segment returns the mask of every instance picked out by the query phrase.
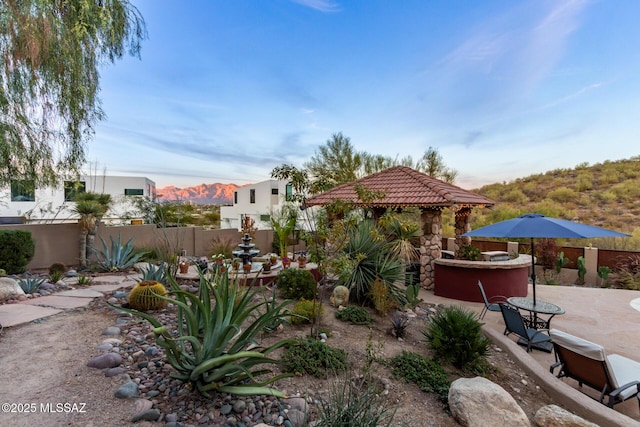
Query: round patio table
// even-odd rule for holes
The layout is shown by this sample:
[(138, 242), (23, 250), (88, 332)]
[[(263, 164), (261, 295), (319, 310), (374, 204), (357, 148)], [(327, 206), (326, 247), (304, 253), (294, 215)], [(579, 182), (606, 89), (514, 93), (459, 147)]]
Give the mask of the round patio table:
[[(523, 317), (527, 326), (537, 329), (549, 329), (551, 320), (554, 316), (564, 314), (565, 310), (558, 306), (552, 303), (536, 299), (535, 304), (533, 298), (521, 297), (511, 297), (507, 299), (508, 303), (520, 309), (530, 312), (530, 315)], [(546, 320), (537, 316), (540, 314), (551, 315)]]

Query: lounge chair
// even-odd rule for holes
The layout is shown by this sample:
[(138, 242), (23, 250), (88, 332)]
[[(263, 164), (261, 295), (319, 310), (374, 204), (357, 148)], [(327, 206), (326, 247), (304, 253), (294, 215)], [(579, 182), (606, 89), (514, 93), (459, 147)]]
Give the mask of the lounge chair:
[(580, 388), (584, 384), (600, 392), (598, 401), (602, 404), (607, 396), (607, 405), (612, 408), (616, 404), (639, 395), (640, 389), (640, 363), (616, 354), (607, 355), (604, 348), (597, 344), (552, 328), (549, 333), (552, 338), (557, 362), (550, 366), (550, 371), (553, 375), (555, 369), (559, 367), (558, 378), (568, 377), (578, 381)]
[(536, 329), (526, 327), (524, 320), (518, 309), (508, 304), (501, 303), (499, 304), (506, 327), (504, 335), (508, 335), (513, 333), (520, 337), (517, 343), (527, 347), (527, 352), (530, 352), (532, 348), (548, 352), (552, 351), (551, 337), (545, 333), (546, 329)]
[(477, 284), (480, 290), (484, 304), (484, 307), (478, 317), (482, 320), (486, 314), (487, 311), (500, 312), (499, 302), (507, 303), (507, 298), (503, 296), (492, 296), (489, 300), (487, 297), (482, 284), (479, 279)]

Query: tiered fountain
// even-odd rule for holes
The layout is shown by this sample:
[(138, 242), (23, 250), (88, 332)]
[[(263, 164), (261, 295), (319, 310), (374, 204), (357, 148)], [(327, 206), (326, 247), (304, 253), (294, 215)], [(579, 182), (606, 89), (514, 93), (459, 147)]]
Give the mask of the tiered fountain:
[[(257, 255), (258, 255), (260, 251), (254, 248), (256, 244), (250, 243), (252, 239), (248, 233), (245, 233), (242, 239), (242, 243), (238, 245), (239, 250), (232, 251), (233, 256), (237, 257), (242, 259), (242, 264), (252, 263), (252, 258)], [(250, 270), (255, 271), (260, 269), (255, 269), (253, 268)]]

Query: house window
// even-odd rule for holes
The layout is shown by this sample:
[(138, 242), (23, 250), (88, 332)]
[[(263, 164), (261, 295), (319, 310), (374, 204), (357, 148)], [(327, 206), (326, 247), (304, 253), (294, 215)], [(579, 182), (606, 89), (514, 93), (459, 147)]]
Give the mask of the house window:
[(250, 203), (255, 203), (255, 189), (250, 189)]
[(278, 192), (278, 188), (272, 188), (271, 190), (271, 194), (273, 195), (277, 195), (279, 194)]
[(234, 193), (234, 204), (237, 204), (238, 202), (238, 193), (236, 190)]
[(78, 194), (86, 192), (86, 183), (83, 181), (64, 181), (64, 201), (75, 201)]
[(142, 189), (124, 189), (124, 194), (127, 196), (140, 196), (144, 195), (144, 190)]
[(269, 214), (261, 214), (260, 217), (260, 221), (263, 222), (269, 223), (271, 220), (271, 218)]
[(288, 201), (292, 201), (293, 197), (292, 186), (291, 182), (286, 185), (286, 195), (285, 200)]
[(35, 201), (35, 186), (33, 181), (29, 180), (16, 180), (11, 182), (11, 201)]

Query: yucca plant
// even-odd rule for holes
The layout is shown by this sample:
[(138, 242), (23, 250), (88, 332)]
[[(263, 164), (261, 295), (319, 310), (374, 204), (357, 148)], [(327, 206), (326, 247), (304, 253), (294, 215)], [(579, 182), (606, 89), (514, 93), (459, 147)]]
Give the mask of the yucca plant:
[(136, 250), (133, 245), (133, 237), (128, 240), (126, 244), (122, 245), (120, 233), (117, 239), (117, 241), (110, 235), (111, 244), (110, 248), (103, 238), (100, 238), (103, 245), (103, 251), (95, 251), (98, 259), (98, 267), (101, 271), (110, 272), (121, 271), (129, 269), (145, 255), (144, 252)]
[[(254, 337), (285, 314), (286, 301), (274, 307), (266, 299), (260, 302), (254, 302), (255, 296), (262, 288), (252, 287), (241, 290), (237, 281), (230, 282), (227, 274), (214, 276), (216, 283), (201, 275), (198, 295), (182, 291), (173, 277), (169, 277), (170, 297), (161, 297), (178, 308), (177, 325), (164, 325), (151, 315), (122, 307), (114, 307), (145, 319), (152, 324), (157, 344), (165, 349), (167, 359), (174, 369), (170, 376), (190, 384), (207, 398), (216, 392), (240, 395), (269, 395), (285, 397), (280, 391), (266, 386), (290, 374), (269, 375), (265, 380), (257, 378), (273, 373), (265, 365), (281, 363), (267, 355), (294, 342), (290, 339), (281, 340), (266, 348), (245, 349), (258, 345)], [(170, 332), (177, 330), (177, 335)]]
[(362, 221), (350, 231), (350, 237), (343, 251), (349, 261), (348, 268), (342, 268), (339, 272), (339, 285), (343, 285), (349, 288), (352, 299), (360, 303), (368, 301), (368, 296), (372, 284), (378, 278), (389, 287), (390, 296), (400, 304), (404, 305), (404, 297), (395, 283), (404, 281), (404, 270), (402, 265), (394, 255), (390, 253), (387, 243), (384, 239), (378, 237), (379, 233), (372, 221)]

